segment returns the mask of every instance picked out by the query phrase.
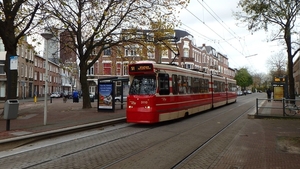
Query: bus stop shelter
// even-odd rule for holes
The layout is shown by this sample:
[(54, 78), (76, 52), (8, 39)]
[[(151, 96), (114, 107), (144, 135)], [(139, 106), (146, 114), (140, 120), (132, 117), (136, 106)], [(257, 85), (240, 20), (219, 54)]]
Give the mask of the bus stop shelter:
[[(124, 94), (124, 90), (125, 84), (124, 86), (125, 81), (127, 83), (129, 82), (129, 78), (127, 77), (109, 77), (107, 78), (102, 78), (98, 79), (98, 87), (97, 91), (98, 95), (98, 111), (104, 110), (107, 111), (114, 111), (115, 109), (115, 100), (116, 94), (120, 95), (121, 97), (121, 101), (120, 99), (121, 105), (121, 109), (123, 109), (124, 102), (123, 98)], [(119, 88), (117, 90), (116, 88), (116, 84), (118, 84)]]

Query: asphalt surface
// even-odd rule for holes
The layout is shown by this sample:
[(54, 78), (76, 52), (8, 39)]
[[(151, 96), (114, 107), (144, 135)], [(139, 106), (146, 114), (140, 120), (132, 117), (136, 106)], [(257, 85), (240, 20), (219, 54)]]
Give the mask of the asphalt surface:
[[(264, 103), (259, 105), (258, 111), (254, 110), (248, 114), (248, 118), (244, 119), (242, 127), (238, 136), (233, 139), (229, 147), (222, 153), (217, 161), (211, 168), (289, 168), (300, 168), (299, 158), (300, 160), (300, 113), (293, 117), (289, 117), (283, 116), (282, 105), (282, 101), (273, 101), (269, 102), (265, 101)], [(10, 120), (10, 130), (7, 132), (7, 120), (0, 118), (0, 151), (4, 143), (14, 142), (21, 139), (39, 136), (49, 133), (53, 133), (66, 131), (97, 124), (111, 123), (115, 121), (126, 121), (126, 104), (124, 104), (124, 109), (121, 109), (119, 104), (116, 108), (114, 112), (104, 111), (98, 111), (97, 106), (97, 100), (91, 104), (93, 108), (89, 109), (82, 109), (82, 103), (73, 103), (70, 98), (65, 104), (62, 98), (52, 99), (52, 104), (49, 100), (47, 116), (47, 124), (44, 126), (44, 102), (41, 100), (36, 103), (31, 100), (20, 100), (19, 105), (18, 119)], [(3, 104), (2, 102), (0, 109)]]

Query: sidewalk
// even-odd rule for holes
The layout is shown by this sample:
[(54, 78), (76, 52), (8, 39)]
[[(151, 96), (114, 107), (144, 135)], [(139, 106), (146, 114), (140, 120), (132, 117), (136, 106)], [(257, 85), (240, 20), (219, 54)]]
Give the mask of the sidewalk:
[[(6, 131), (7, 122), (1, 115), (0, 122), (0, 140), (16, 137), (53, 130), (80, 125), (114, 119), (119, 118), (125, 118), (126, 110), (126, 102), (122, 110), (120, 104), (116, 106), (115, 112), (104, 111), (98, 112), (97, 105), (97, 100), (91, 103), (93, 108), (89, 109), (82, 109), (82, 98), (79, 103), (73, 103), (72, 99), (68, 99), (66, 103), (63, 102), (63, 98), (53, 98), (51, 104), (48, 100), (48, 107), (46, 125), (44, 125), (44, 102), (45, 101), (41, 100), (36, 103), (32, 101), (28, 100), (22, 101), (21, 99), (19, 102), (19, 107), (18, 118), (10, 121), (10, 130)], [(4, 103), (0, 103), (0, 111), (3, 111), (3, 107)]]

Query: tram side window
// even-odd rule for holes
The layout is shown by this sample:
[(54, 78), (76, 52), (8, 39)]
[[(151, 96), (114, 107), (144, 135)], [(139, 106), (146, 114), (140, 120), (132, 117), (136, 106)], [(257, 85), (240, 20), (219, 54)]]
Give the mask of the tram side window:
[(174, 75), (173, 73), (172, 78), (172, 93), (174, 94), (178, 94), (178, 84), (177, 75)]
[(220, 92), (220, 85), (219, 81), (214, 81), (213, 84), (213, 91), (216, 92)]
[(215, 81), (214, 82), (214, 92), (225, 92), (225, 82)]
[(178, 82), (177, 80), (178, 86), (179, 95), (180, 94), (185, 94), (186, 92), (186, 85), (187, 85), (185, 80), (186, 78), (187, 77), (178, 75), (178, 80), (177, 78)]
[(209, 84), (208, 79), (200, 79), (200, 93), (208, 93), (209, 91)]
[(221, 88), (221, 92), (225, 92), (225, 82), (220, 82)]
[(158, 76), (159, 93), (161, 95), (168, 95), (170, 94), (169, 85), (169, 75), (167, 74), (159, 73)]
[(192, 88), (191, 90), (192, 87), (191, 86), (192, 78), (191, 77), (187, 77), (187, 82), (186, 86), (187, 90), (186, 92), (188, 93), (192, 93)]
[(229, 83), (228, 86), (228, 91), (232, 91), (230, 92), (235, 91), (236, 91), (236, 85), (233, 83)]
[(193, 78), (192, 81), (192, 92), (195, 93), (199, 93), (200, 91), (200, 79), (198, 78)]

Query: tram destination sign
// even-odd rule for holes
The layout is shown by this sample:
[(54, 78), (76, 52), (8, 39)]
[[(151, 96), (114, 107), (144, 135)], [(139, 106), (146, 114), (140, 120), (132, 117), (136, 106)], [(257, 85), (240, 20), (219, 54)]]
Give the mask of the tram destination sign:
[(151, 72), (149, 71), (153, 72), (153, 65), (151, 64), (138, 64), (134, 65), (129, 65), (129, 72), (133, 73), (136, 72)]

